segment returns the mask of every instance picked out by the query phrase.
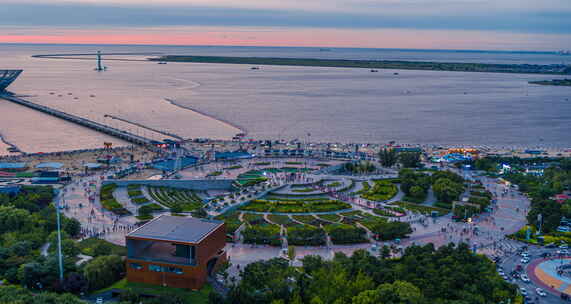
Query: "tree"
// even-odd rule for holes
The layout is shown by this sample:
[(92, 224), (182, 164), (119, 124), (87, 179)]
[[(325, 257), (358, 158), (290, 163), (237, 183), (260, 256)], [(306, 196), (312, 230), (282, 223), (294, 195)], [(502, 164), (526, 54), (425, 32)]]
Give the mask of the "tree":
[(378, 153), (379, 159), (380, 164), (384, 167), (388, 167), (389, 168), (394, 166), (398, 160), (398, 156), (397, 152), (393, 149), (382, 148)]
[(385, 304), (416, 304), (421, 303), (422, 299), (422, 295), (420, 289), (409, 282), (399, 281), (398, 280), (391, 284), (384, 283), (380, 285), (377, 290), (379, 294), (379, 302)]
[(26, 210), (16, 208), (12, 206), (0, 206), (0, 234), (9, 231), (15, 231), (20, 230), (27, 226), (31, 224), (31, 218), (30, 213)]
[(434, 193), (438, 200), (447, 203), (451, 203), (455, 200), (457, 200), (462, 193), (464, 189), (462, 184), (459, 184), (447, 178), (440, 178), (434, 183), (433, 188)]
[(419, 152), (403, 152), (399, 153), (398, 158), (403, 167), (408, 168), (416, 168), (420, 166), (421, 160), (421, 153)]
[(83, 270), (83, 274), (88, 281), (90, 290), (97, 290), (108, 286), (120, 279), (125, 271), (125, 266), (122, 258), (116, 255), (110, 255), (108, 256), (103, 256), (97, 257), (87, 263)]
[(410, 188), (410, 196), (418, 201), (421, 201), (425, 199), (426, 197), (426, 190), (423, 188), (419, 186), (416, 185)]

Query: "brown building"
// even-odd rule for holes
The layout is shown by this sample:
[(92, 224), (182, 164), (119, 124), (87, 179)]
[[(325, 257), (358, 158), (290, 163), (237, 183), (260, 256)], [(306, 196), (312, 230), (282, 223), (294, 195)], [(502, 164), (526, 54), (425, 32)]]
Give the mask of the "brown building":
[(192, 289), (200, 289), (205, 283), (208, 276), (217, 266), (226, 261), (227, 257), (224, 250), (225, 244), (225, 226), (223, 222), (202, 219), (162, 215), (128, 234), (126, 238), (127, 251), (127, 281), (144, 283), (163, 286)]

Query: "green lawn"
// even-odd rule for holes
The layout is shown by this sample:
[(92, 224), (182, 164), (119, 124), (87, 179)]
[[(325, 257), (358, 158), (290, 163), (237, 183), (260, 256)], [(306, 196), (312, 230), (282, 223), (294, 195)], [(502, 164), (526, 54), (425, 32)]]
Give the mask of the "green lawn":
[(78, 246), (83, 254), (91, 256), (105, 255), (114, 254), (121, 256), (125, 256), (127, 253), (126, 247), (117, 245), (101, 239), (95, 238), (89, 238), (78, 242)]
[(207, 304), (209, 295), (214, 289), (207, 283), (200, 291), (190, 291), (188, 290), (175, 288), (158, 286), (141, 283), (128, 282), (124, 278), (107, 288), (94, 292), (95, 295), (104, 292), (114, 289), (119, 289), (123, 290), (130, 289), (137, 293), (160, 295), (175, 295), (181, 297), (188, 304)]

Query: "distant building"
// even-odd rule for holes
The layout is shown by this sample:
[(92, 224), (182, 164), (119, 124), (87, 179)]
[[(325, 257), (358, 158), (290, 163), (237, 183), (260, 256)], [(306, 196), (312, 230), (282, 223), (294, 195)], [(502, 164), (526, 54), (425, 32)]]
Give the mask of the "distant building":
[(226, 242), (225, 227), (223, 222), (202, 219), (163, 215), (133, 231), (126, 236), (127, 253), (127, 281), (164, 286), (197, 290), (204, 285), (208, 276), (221, 264), (227, 261), (227, 257), (224, 249)]
[(245, 151), (235, 151), (231, 152), (215, 152), (214, 156), (216, 160), (229, 161), (233, 160), (246, 159), (250, 159), (254, 157), (254, 155), (249, 153)]
[(408, 152), (421, 153), (423, 150), (421, 148), (417, 147), (395, 147), (394, 149), (396, 153), (404, 152)]
[(13, 163), (9, 162), (4, 162), (0, 163), (0, 170), (8, 172), (18, 172), (25, 171), (28, 169), (28, 165), (27, 163), (17, 162)]

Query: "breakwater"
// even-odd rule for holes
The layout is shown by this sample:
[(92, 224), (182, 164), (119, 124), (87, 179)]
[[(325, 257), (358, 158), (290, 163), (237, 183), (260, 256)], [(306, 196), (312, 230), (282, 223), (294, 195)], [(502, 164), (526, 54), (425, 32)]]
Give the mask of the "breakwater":
[(10, 95), (0, 95), (0, 99), (16, 103), (44, 113), (94, 130), (139, 145), (151, 145), (155, 142), (151, 139), (141, 136), (96, 122), (77, 116), (44, 106)]
[(238, 129), (245, 137), (248, 133), (248, 132), (246, 128), (224, 119), (201, 111), (191, 107), (190, 106), (182, 105), (171, 99), (169, 99), (165, 98), (165, 100), (175, 106), (203, 115), (203, 116), (217, 120), (232, 127)]

